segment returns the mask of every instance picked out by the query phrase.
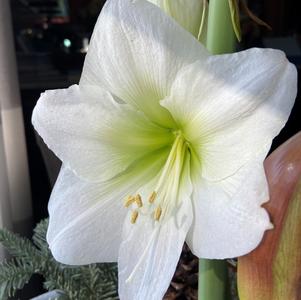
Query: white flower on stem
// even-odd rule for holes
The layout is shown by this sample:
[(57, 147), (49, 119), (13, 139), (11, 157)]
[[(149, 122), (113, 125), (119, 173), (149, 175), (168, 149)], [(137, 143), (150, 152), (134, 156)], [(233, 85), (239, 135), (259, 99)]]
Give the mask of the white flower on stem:
[(261, 206), (269, 198), (263, 163), (272, 141), (286, 122), (296, 96), (296, 71), (281, 51), (266, 49), (252, 49), (234, 54), (211, 56), (196, 39), (154, 5), (146, 1), (109, 0), (103, 8), (94, 31), (79, 85), (74, 85), (67, 89), (47, 91), (42, 95), (33, 113), (33, 124), (46, 143), (64, 163), (51, 197), (49, 205), (50, 221), (47, 238), (52, 253), (58, 261), (74, 265), (100, 262), (119, 261), (119, 291), (121, 299), (161, 299), (171, 280), (184, 242), (187, 242), (194, 254), (204, 258), (223, 258), (243, 255), (256, 247), (267, 229), (272, 228), (268, 215)]

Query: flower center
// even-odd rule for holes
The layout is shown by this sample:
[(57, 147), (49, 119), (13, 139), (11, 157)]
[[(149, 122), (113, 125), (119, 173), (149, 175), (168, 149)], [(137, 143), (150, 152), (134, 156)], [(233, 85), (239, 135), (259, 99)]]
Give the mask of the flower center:
[(174, 141), (167, 159), (162, 169), (152, 192), (148, 196), (146, 201), (143, 200), (140, 194), (128, 196), (125, 202), (125, 207), (129, 207), (135, 204), (136, 208), (132, 211), (131, 218), (131, 222), (132, 224), (136, 223), (139, 213), (145, 214), (143, 208), (147, 206), (146, 213), (150, 214), (155, 221), (159, 221), (169, 215), (174, 207), (178, 204), (178, 196), (182, 172), (183, 167), (187, 158), (189, 151), (189, 145), (180, 131), (176, 131)]

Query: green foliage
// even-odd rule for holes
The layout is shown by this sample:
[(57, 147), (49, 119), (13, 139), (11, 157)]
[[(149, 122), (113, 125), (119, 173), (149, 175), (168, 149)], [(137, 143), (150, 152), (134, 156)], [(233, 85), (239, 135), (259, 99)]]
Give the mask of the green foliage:
[(15, 259), (9, 262), (5, 262), (1, 264), (0, 277), (0, 283), (1, 281), (0, 290), (0, 299), (6, 299), (14, 295), (16, 290), (21, 289), (30, 279), (32, 275), (35, 271), (32, 265), (25, 264), (22, 260)]
[(35, 257), (39, 254), (37, 250), (28, 238), (24, 238), (5, 229), (1, 229), (0, 232), (0, 242), (8, 251), (11, 255), (20, 259), (27, 261), (33, 257), (34, 256)]
[(85, 266), (71, 267), (57, 262), (52, 256), (46, 241), (46, 234), (49, 220), (45, 220), (38, 224), (34, 231), (32, 242), (28, 239), (12, 233), (4, 229), (0, 229), (0, 242), (14, 258), (11, 261), (0, 264), (0, 299), (4, 300), (15, 295), (16, 291), (23, 288), (30, 279), (33, 274), (40, 274), (45, 278), (44, 287), (48, 290), (61, 290), (65, 295), (64, 299), (76, 300), (81, 299), (90, 300), (94, 300), (118, 299), (117, 292), (117, 266), (115, 263), (107, 264), (93, 264)]

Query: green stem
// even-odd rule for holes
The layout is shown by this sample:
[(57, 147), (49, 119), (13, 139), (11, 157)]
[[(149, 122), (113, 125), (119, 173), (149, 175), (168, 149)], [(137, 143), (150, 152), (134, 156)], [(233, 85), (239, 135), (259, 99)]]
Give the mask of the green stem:
[[(232, 24), (230, 10), (228, 0), (210, 0), (209, 5), (208, 26), (206, 48), (213, 54), (231, 53), (235, 51), (235, 35)], [(228, 285), (227, 264), (225, 260), (215, 260), (199, 259), (199, 277), (198, 300), (224, 300), (228, 298), (229, 289)]]
[(217, 300), (226, 299), (228, 279), (227, 281), (227, 262), (224, 260), (215, 260), (199, 259), (199, 275), (198, 298), (200, 300)]
[(228, 0), (210, 0), (209, 5), (208, 26), (206, 47), (212, 54), (216, 54), (231, 53), (235, 51), (235, 35), (232, 24), (230, 10)]

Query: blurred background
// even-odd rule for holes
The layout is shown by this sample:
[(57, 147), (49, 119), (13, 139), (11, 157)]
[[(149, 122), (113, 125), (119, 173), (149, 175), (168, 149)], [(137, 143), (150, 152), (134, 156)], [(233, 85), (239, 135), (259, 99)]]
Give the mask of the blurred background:
[[(36, 223), (47, 216), (47, 205), (51, 190), (60, 168), (60, 162), (47, 148), (36, 134), (31, 124), (31, 114), (41, 92), (47, 89), (64, 88), (78, 82), (92, 31), (98, 15), (105, 1), (98, 0), (0, 0), (0, 106), (1, 110), (0, 135), (0, 172), (1, 226), (7, 227), (28, 236), (32, 235), (32, 229)], [(277, 48), (285, 51), (290, 61), (296, 65), (299, 72), (301, 64), (301, 20), (300, 1), (292, 0), (251, 0), (248, 5), (251, 11), (271, 26), (272, 30), (260, 26), (245, 16), (242, 19), (243, 41), (238, 46), (239, 50), (255, 46)], [(301, 130), (301, 112), (300, 95), (298, 95), (293, 111), (288, 123), (274, 142), (273, 149)], [(35, 278), (28, 288), (20, 295), (20, 299), (28, 299), (42, 292), (39, 279)], [(185, 284), (179, 288), (181, 294), (178, 299), (189, 299), (181, 289), (186, 289)]]

